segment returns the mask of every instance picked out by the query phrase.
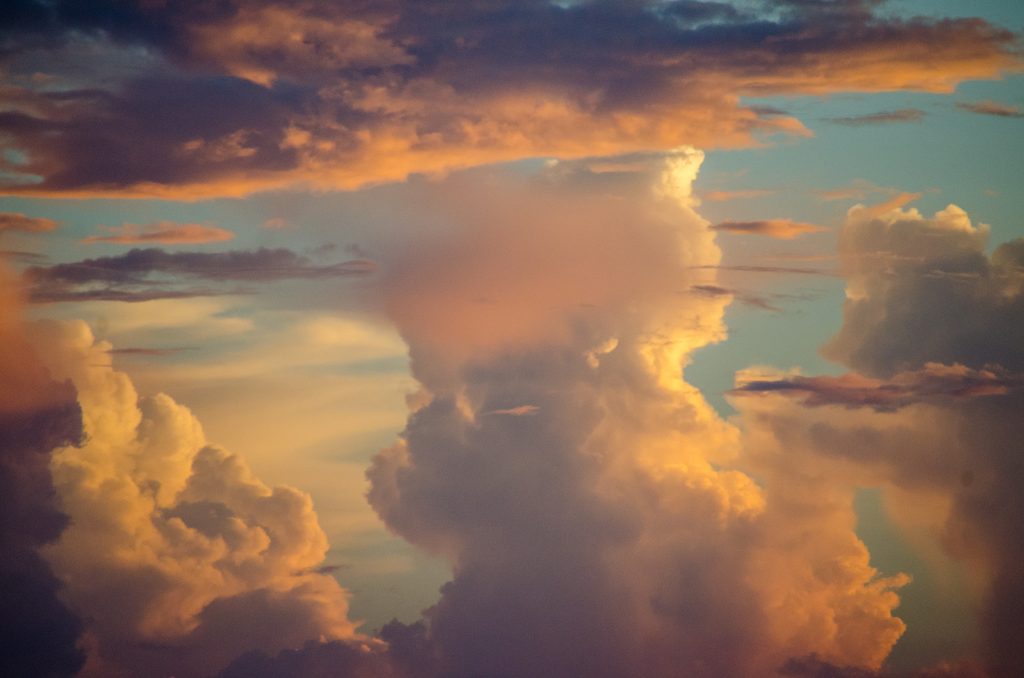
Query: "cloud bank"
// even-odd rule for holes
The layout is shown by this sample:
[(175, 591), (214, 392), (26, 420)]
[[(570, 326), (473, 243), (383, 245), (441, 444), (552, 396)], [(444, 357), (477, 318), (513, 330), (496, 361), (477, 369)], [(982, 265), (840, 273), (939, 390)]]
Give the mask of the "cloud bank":
[(326, 189), (349, 188), (425, 173), (528, 157), (577, 157), (669, 148), (686, 143), (718, 148), (749, 145), (770, 134), (807, 135), (803, 123), (777, 110), (740, 105), (740, 96), (905, 90), (949, 92), (965, 79), (994, 78), (1022, 67), (1013, 34), (976, 19), (899, 19), (879, 13), (874, 2), (785, 2), (762, 8), (698, 2), (385, 2), (224, 2), (211, 9), (203, 3), (46, 3), (23, 1), (5, 24), (3, 61), (11, 74), (0, 129), (16, 153), (0, 162), (6, 193), (45, 195), (151, 195), (190, 199), (296, 185)]

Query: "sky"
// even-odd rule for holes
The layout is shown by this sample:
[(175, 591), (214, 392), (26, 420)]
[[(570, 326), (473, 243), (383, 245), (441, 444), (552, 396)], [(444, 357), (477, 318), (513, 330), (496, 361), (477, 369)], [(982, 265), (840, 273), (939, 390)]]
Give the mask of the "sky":
[(1024, 4), (1007, 0), (404, 0), (12, 1), (0, 8), (0, 600), (0, 675), (99, 678), (467, 678), (474, 677), (1003, 678), (1024, 675), (1024, 456)]

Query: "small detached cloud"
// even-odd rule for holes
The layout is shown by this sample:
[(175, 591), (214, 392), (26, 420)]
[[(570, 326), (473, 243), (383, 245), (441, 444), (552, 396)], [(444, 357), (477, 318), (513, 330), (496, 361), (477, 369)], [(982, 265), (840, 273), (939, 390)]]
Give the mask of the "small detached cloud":
[(922, 109), (911, 108), (893, 110), (861, 115), (832, 117), (825, 120), (832, 123), (850, 127), (856, 127), (880, 124), (907, 122), (918, 122), (924, 118), (926, 114)]
[(957, 107), (974, 113), (999, 117), (1018, 118), (1024, 117), (1024, 112), (1021, 111), (1020, 107), (989, 100), (983, 100), (975, 102), (957, 102)]
[(51, 219), (36, 217), (31, 217), (22, 213), (8, 212), (0, 212), (0, 233), (11, 232), (15, 231), (20, 232), (35, 233), (54, 231), (60, 223)]
[(85, 237), (81, 242), (90, 244), (99, 243), (126, 244), (166, 244), (170, 245), (199, 244), (228, 241), (234, 238), (234, 233), (225, 229), (208, 225), (193, 223), (181, 224), (169, 221), (160, 221), (149, 225), (124, 224), (120, 227), (100, 227), (109, 234)]
[(790, 240), (807, 233), (819, 232), (827, 230), (823, 227), (808, 223), (795, 221), (787, 219), (770, 219), (766, 220), (744, 221), (725, 221), (710, 227), (715, 230), (738, 234), (758, 235), (781, 239)]
[(702, 194), (702, 198), (707, 201), (713, 202), (717, 202), (742, 199), (749, 199), (763, 197), (774, 194), (776, 191), (764, 189), (746, 189), (742, 190), (731, 190), (709, 191)]
[(486, 413), (489, 415), (499, 415), (519, 417), (524, 416), (531, 416), (537, 414), (540, 410), (539, 406), (527, 404), (509, 408), (492, 410)]

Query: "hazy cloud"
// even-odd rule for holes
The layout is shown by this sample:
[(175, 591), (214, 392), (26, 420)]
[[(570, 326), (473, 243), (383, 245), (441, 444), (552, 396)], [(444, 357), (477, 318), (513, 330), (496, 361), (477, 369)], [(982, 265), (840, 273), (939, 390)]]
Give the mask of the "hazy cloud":
[(1019, 118), (1024, 117), (1024, 112), (1021, 111), (1020, 107), (988, 100), (983, 101), (969, 102), (957, 102), (957, 107), (971, 112), (980, 114), (1000, 117)]

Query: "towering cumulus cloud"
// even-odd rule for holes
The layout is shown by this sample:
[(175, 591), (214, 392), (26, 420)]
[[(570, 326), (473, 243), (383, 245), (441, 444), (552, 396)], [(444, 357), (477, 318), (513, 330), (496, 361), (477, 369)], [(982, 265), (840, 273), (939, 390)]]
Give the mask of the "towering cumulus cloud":
[(7, 676), (71, 676), (82, 664), (85, 658), (76, 645), (81, 626), (76, 616), (58, 599), (60, 583), (40, 555), (39, 548), (58, 538), (67, 525), (67, 517), (61, 512), (48, 466), (53, 448), (79, 443), (82, 435), (82, 417), (72, 384), (54, 380), (40, 363), (23, 331), (21, 302), (12, 276), (0, 267), (0, 601), (0, 674)]
[[(270, 488), (255, 478), (240, 457), (207, 443), (192, 413), (163, 394), (140, 399), (127, 375), (112, 370), (109, 343), (96, 341), (84, 322), (47, 323), (31, 327), (31, 339), (55, 379), (73, 382), (78, 391), (78, 404), (70, 387), (50, 389), (43, 413), (66, 413), (67, 424), (44, 425), (43, 419), (14, 419), (25, 425), (4, 430), (5, 454), (19, 454), (27, 459), (12, 467), (32, 482), (44, 475), (46, 458), (36, 450), (63, 444), (50, 463), (58, 495), (72, 522), (44, 554), (55, 572), (65, 583), (63, 597), (87, 621), (85, 643), (89, 658), (82, 676), (210, 676), (247, 650), (296, 648), (309, 640), (346, 640), (349, 653), (372, 649), (356, 636), (347, 616), (346, 595), (333, 578), (316, 572), (328, 547), (307, 495), (287, 487)], [(41, 542), (55, 537), (62, 523), (45, 506), (47, 483), (27, 499), (41, 504), (10, 512), (7, 505), (21, 495), (8, 493), (8, 475), (4, 475), (4, 521), (46, 519), (39, 535), (24, 535)], [(38, 630), (48, 641), (73, 640), (76, 627), (68, 621), (63, 626)], [(52, 653), (50, 661), (74, 664), (78, 656)], [(83, 445), (65, 445), (84, 431)], [(23, 441), (11, 440), (20, 433), (34, 436)]]
[(690, 188), (704, 156), (683, 148), (610, 177), (574, 163), (551, 166), (542, 178), (499, 190), (485, 181), (473, 187), (480, 199), (456, 203), (454, 231), (385, 270), (389, 310), (410, 346), (413, 373), (422, 386), (401, 441), (378, 455), (370, 472), (370, 502), (392, 529), (418, 546), (450, 559), (455, 575), (427, 614), (428, 636), (444, 674), (530, 676), (768, 676), (797, 658), (814, 654), (836, 665), (878, 668), (904, 627), (892, 614), (903, 578), (879, 579), (853, 529), (854, 517), (847, 504), (797, 496), (784, 501), (737, 470), (738, 431), (716, 417), (697, 391), (682, 380), (681, 369), (692, 350), (722, 338), (723, 297), (689, 294), (690, 287), (720, 259), (710, 226), (695, 211)]
[(848, 279), (844, 324), (825, 351), (860, 372), (833, 379), (749, 372), (741, 376), (737, 396), (753, 466), (765, 477), (789, 472), (795, 466), (805, 469), (804, 486), (826, 496), (841, 496), (857, 486), (885, 487), (886, 505), (897, 524), (917, 543), (930, 539), (970, 567), (984, 636), (979, 647), (965, 649), (975, 662), (995, 677), (1020, 676), (1024, 669), (1022, 610), (1024, 603), (1024, 544), (1019, 527), (1024, 466), (1020, 455), (1024, 429), (1024, 377), (1020, 349), (1024, 335), (1024, 240), (1001, 244), (990, 257), (985, 254), (987, 227), (973, 225), (964, 210), (952, 205), (928, 219), (913, 209), (901, 209), (904, 199), (877, 208), (856, 207), (851, 211), (841, 237), (841, 252)]

